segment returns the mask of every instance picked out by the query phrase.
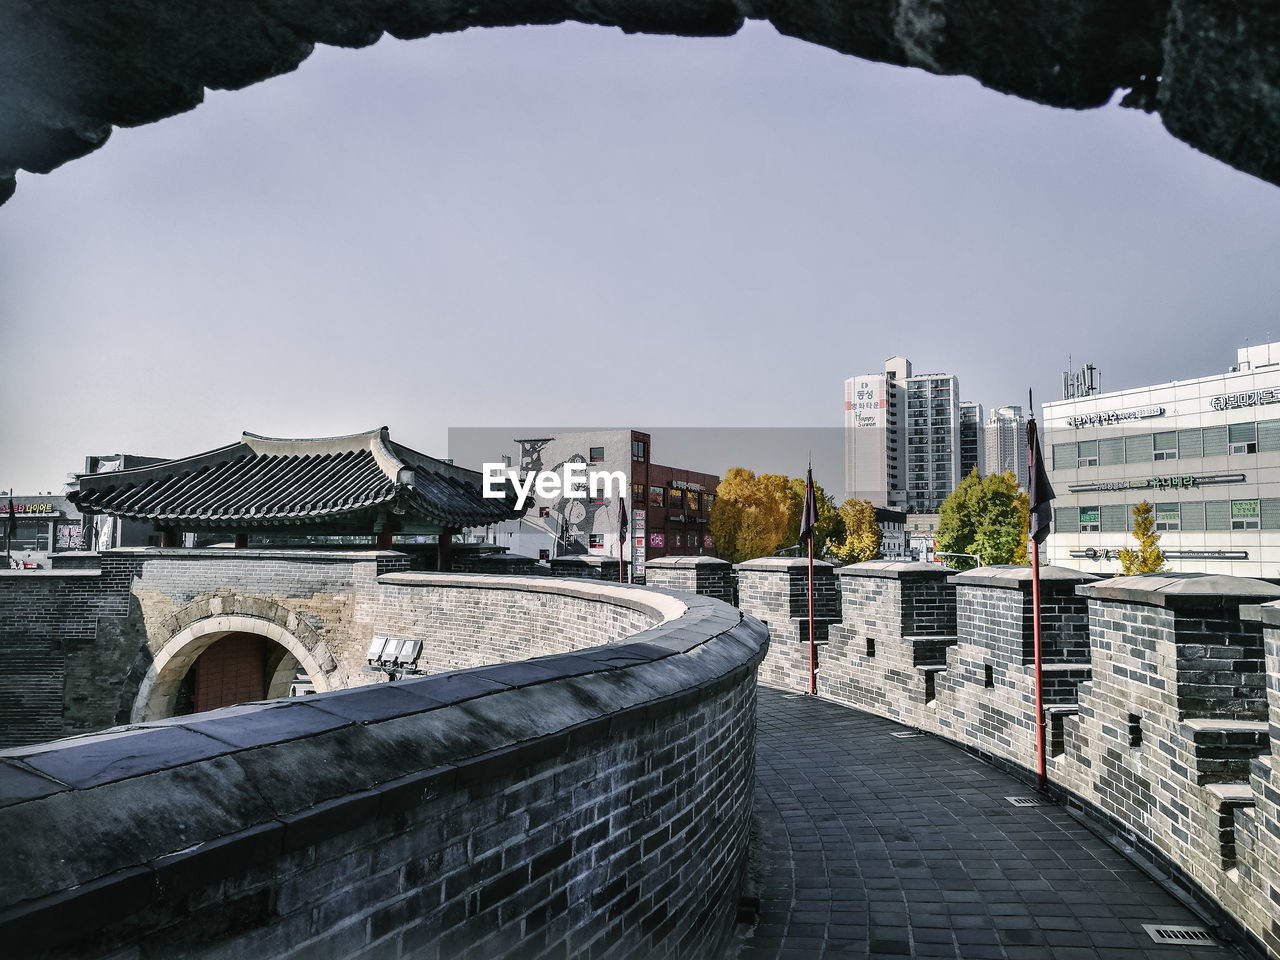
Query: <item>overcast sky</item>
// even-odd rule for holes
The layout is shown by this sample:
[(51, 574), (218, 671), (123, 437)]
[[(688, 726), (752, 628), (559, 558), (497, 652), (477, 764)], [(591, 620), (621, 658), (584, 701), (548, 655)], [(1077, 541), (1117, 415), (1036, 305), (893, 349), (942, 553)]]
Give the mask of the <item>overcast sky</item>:
[(1240, 344), (1280, 337), (1280, 191), (1195, 152), (1167, 135), (1154, 117), (1116, 107), (1080, 113), (1048, 109), (985, 90), (973, 81), (860, 62), (750, 24), (732, 39), (651, 38), (584, 26), (482, 30), (350, 51), (321, 48), (296, 72), (234, 93), (212, 92), (195, 112), (114, 135), (103, 149), (44, 176), (20, 175), (16, 196), (0, 209), (0, 308), (8, 412), (0, 429), (0, 485), (21, 494), (58, 490), (87, 454), (187, 455), (237, 440), (242, 429), (273, 436), (330, 436), (389, 424), (394, 437), (425, 452), (445, 456), (448, 427), (570, 422), (614, 426), (840, 426), (843, 380), (902, 352), (920, 372), (955, 372), (964, 398), (995, 405), (1057, 399), (1067, 359), (1100, 366), (1104, 390), (1225, 371)]

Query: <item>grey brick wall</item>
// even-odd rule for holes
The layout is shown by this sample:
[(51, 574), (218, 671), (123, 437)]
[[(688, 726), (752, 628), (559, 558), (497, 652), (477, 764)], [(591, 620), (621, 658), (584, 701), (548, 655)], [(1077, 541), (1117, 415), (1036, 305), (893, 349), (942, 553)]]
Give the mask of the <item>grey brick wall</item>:
[(731, 603), (735, 601), (734, 592), (735, 588), (732, 565), (728, 561), (709, 557), (666, 557), (647, 561), (645, 574), (646, 584), (657, 589), (698, 594)]
[[(1274, 955), (1280, 954), (1280, 776), (1272, 745), (1280, 734), (1280, 604), (1251, 607), (1280, 595), (1274, 585), (1236, 578), (1181, 575), (1098, 580), (1077, 571), (1043, 568), (1042, 629), (1048, 778), (1133, 846), (1195, 887)], [(928, 619), (908, 613), (920, 594), (906, 565), (881, 563), (841, 568), (842, 620), (829, 623), (830, 643), (821, 649), (818, 695), (875, 712), (1033, 771), (1036, 767), (1036, 723), (1029, 570), (1014, 568), (984, 568), (951, 577), (955, 612), (921, 598)], [(760, 681), (794, 690), (807, 690), (807, 662), (798, 645), (777, 643), (760, 671)], [(755, 617), (783, 623), (792, 611), (790, 587), (765, 581), (745, 600)], [(954, 623), (955, 634), (910, 635), (927, 624), (934, 631)]]
[[(762, 558), (737, 565), (739, 606), (742, 611), (767, 623), (771, 637), (770, 649), (760, 668), (761, 683), (808, 691), (810, 662), (808, 604), (808, 560), (795, 558)], [(840, 619), (840, 592), (832, 564), (814, 562), (814, 643), (819, 646), (818, 663), (821, 671), (830, 624)]]
[[(648, 590), (531, 580), (528, 616), (541, 619), (561, 604), (578, 614), (593, 594), (601, 606), (647, 608), (649, 628), (630, 636), (638, 642), (593, 647), (595, 633), (584, 634), (575, 653), (322, 695), (257, 708), (216, 711), (169, 724), (33, 746), (0, 759), (0, 840), (11, 868), (0, 874), (0, 941), (20, 956), (56, 958), (192, 953), (207, 957), (714, 957), (728, 947), (744, 872), (754, 775), (755, 669), (769, 642), (761, 625), (712, 600), (688, 597), (689, 607)], [(514, 611), (511, 582), (504, 589), (459, 587), (474, 607), (494, 606), (482, 620), (494, 633)], [(467, 575), (396, 575), (388, 587), (391, 608), (415, 588), (425, 598)], [(509, 632), (533, 638), (535, 625), (508, 619)]]

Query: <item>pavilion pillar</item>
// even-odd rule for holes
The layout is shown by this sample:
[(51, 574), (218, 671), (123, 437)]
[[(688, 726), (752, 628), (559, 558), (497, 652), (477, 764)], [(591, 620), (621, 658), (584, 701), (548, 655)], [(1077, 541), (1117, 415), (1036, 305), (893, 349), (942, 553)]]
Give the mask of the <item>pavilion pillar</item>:
[(248, 547), (248, 533), (236, 533), (234, 536), (234, 547), (237, 549), (243, 549)]
[(441, 531), (438, 538), (438, 564), (437, 568), (439, 572), (450, 572), (452, 568), (452, 537), (456, 530), (452, 528), (445, 527)]
[(390, 522), (385, 522), (381, 524), (376, 536), (376, 548), (379, 550), (392, 550), (392, 527)]

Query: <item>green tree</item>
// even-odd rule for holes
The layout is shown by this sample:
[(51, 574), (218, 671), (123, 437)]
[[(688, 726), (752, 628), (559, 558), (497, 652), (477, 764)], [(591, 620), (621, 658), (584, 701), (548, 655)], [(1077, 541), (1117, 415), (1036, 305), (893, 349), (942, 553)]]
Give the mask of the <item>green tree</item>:
[[(976, 554), (984, 564), (1028, 563), (1026, 544), (1029, 500), (1027, 493), (1019, 490), (1015, 476), (1010, 472), (981, 477), (975, 468), (941, 505), (939, 526), (936, 537), (938, 553)], [(947, 557), (948, 563), (958, 569), (968, 569), (976, 565), (975, 561), (962, 557)]]
[(1136, 550), (1127, 548), (1120, 551), (1119, 556), (1122, 567), (1122, 575), (1128, 576), (1137, 574), (1163, 572), (1165, 563), (1165, 556), (1159, 545), (1160, 535), (1155, 532), (1154, 508), (1148, 501), (1143, 501), (1132, 508), (1133, 524), (1133, 537), (1139, 542)]
[(839, 508), (839, 516), (843, 523), (843, 537), (838, 541), (834, 539), (828, 544), (830, 552), (845, 563), (862, 562), (879, 558), (882, 539), (882, 531), (876, 519), (874, 505), (868, 500), (850, 499)]

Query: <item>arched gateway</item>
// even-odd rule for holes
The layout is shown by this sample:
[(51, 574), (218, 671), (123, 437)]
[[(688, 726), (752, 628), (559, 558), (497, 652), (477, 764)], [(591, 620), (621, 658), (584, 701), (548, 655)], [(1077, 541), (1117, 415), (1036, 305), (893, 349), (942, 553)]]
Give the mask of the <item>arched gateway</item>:
[[(131, 723), (169, 718), (179, 712), (192, 712), (260, 699), (286, 696), (299, 666), (319, 693), (335, 688), (332, 676), (326, 672), (312, 648), (273, 621), (251, 616), (234, 614), (213, 616), (193, 622), (176, 634), (157, 652), (139, 688), (131, 713)], [(180, 696), (193, 697), (188, 709), (178, 710)], [(193, 678), (192, 667), (202, 666), (206, 676)]]

